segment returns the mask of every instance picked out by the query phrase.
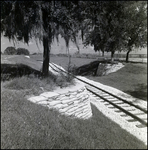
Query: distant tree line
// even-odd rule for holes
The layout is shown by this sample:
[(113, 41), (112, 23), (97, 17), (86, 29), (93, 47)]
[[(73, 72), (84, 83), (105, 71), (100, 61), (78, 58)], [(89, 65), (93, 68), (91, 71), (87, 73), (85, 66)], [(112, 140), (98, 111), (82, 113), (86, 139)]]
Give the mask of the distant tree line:
[(42, 76), (48, 76), (50, 56), (51, 44), (56, 37), (57, 41), (60, 34), (64, 38), (68, 54), (69, 52), (69, 40), (71, 40), (76, 44), (79, 50), (78, 44), (76, 38), (81, 30), (81, 35), (83, 42), (85, 46), (90, 45), (94, 46), (94, 51), (111, 52), (112, 60), (116, 51), (126, 51), (127, 53), (126, 61), (128, 62), (128, 56), (130, 52), (136, 48), (143, 47), (147, 45), (147, 1), (48, 1), (1, 1), (1, 33), (10, 40), (21, 40), (28, 43), (31, 38), (38, 39), (43, 45), (43, 59)]
[(15, 49), (15, 47), (8, 47), (4, 50), (4, 54), (7, 55), (29, 55), (30, 53), (27, 49), (23, 48), (19, 48)]

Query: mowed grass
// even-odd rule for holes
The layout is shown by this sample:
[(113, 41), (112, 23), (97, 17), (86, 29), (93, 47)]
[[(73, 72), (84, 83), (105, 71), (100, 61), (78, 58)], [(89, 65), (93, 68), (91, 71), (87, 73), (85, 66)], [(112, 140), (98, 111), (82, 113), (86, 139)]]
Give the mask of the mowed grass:
[[(68, 57), (53, 55), (51, 55), (50, 58), (50, 62), (56, 63), (56, 64), (61, 66), (65, 69), (67, 69), (69, 60), (68, 61)], [(71, 67), (78, 67), (91, 62), (94, 61), (96, 60), (92, 58), (89, 59), (85, 58), (75, 58), (71, 57)], [(41, 62), (43, 60), (43, 56), (39, 54), (37, 55), (30, 55), (30, 59), (31, 58), (39, 62)]]
[[(87, 120), (75, 119), (61, 115), (58, 111), (54, 109), (50, 110), (46, 107), (32, 103), (26, 99), (31, 95), (38, 95), (45, 91), (51, 91), (58, 86), (67, 86), (73, 83), (66, 82), (65, 78), (55, 78), (52, 76), (46, 79), (41, 79), (31, 76), (33, 77), (25, 77), (15, 78), (9, 81), (1, 82), (1, 148), (4, 149), (144, 149), (148, 148), (140, 141), (135, 137), (130, 134), (124, 130), (120, 128), (120, 126), (113, 122), (109, 119), (104, 116), (96, 107), (92, 105), (93, 117)], [(64, 57), (57, 57), (53, 56), (55, 57), (51, 57), (51, 61), (62, 66), (66, 69), (68, 62), (68, 58)], [(86, 64), (94, 60), (77, 58), (72, 58), (72, 64), (79, 66)], [(120, 84), (122, 80), (118, 80), (118, 76), (116, 76), (116, 81), (119, 81)], [(132, 67), (127, 70), (133, 72)], [(126, 67), (122, 68), (126, 70)], [(102, 78), (101, 76), (96, 78)], [(137, 74), (139, 72), (137, 69)], [(105, 77), (110, 77), (109, 75)]]
[[(131, 95), (136, 98), (137, 98), (148, 101), (147, 100), (147, 63), (124, 63), (125, 67), (124, 67), (116, 72), (110, 74), (105, 76), (85, 76), (90, 79), (101, 83), (106, 85), (111, 86), (120, 90), (126, 93)], [(40, 54), (36, 54), (38, 55), (30, 55), (31, 59), (30, 61), (28, 58), (23, 58), (24, 62), (36, 69), (39, 70), (38, 68), (41, 68), (41, 61), (43, 60), (43, 56)], [(56, 63), (57, 64), (61, 66), (65, 69), (68, 70), (68, 57), (52, 55), (50, 57), (50, 62)], [(87, 64), (91, 62), (96, 60), (97, 59), (85, 58), (75, 58), (71, 57), (71, 62), (70, 66), (73, 67), (79, 67), (85, 64)], [(16, 58), (15, 56), (15, 61), (21, 61), (22, 63), (22, 57), (21, 59), (17, 56)], [(13, 59), (9, 59), (14, 61), (14, 57)]]
[(113, 73), (109, 74), (105, 76), (97, 76), (93, 77), (91, 76), (87, 76), (87, 78), (88, 78), (95, 81), (99, 82), (106, 85), (111, 86), (120, 90), (128, 94), (133, 96), (134, 97), (147, 101), (147, 64), (145, 63), (124, 63), (125, 66), (119, 70)]
[[(123, 63), (125, 66), (119, 70), (113, 73), (111, 73), (105, 76), (86, 76), (87, 78), (101, 83), (106, 85), (111, 86), (120, 90), (128, 94), (133, 96), (133, 97), (141, 99), (147, 101), (147, 63), (127, 63), (123, 62)], [(71, 66), (74, 66), (79, 67), (85, 64), (89, 64), (91, 62), (96, 60), (96, 59), (78, 58), (71, 58)], [(68, 59), (69, 58), (65, 57), (52, 56), (50, 60), (55, 63), (60, 65), (66, 69), (67, 69), (68, 63)], [(40, 56), (41, 58), (41, 55)]]
[(50, 91), (57, 86), (52, 80), (41, 80), (37, 78), (22, 77), (3, 82), (2, 81), (1, 88), (1, 149), (147, 149), (143, 142), (140, 141), (135, 137), (130, 134), (124, 130), (120, 128), (120, 126), (113, 122), (109, 119), (104, 116), (96, 107), (92, 105), (93, 117), (87, 120), (75, 119), (61, 115), (58, 111), (53, 109), (51, 110), (46, 107), (33, 103), (27, 100), (28, 95), (39, 95), (41, 92), (39, 86), (44, 86), (45, 89)]

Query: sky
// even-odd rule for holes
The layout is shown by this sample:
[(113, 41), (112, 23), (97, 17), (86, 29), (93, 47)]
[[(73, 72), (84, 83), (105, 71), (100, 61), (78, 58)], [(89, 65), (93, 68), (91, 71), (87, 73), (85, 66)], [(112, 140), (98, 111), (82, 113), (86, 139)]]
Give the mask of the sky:
[[(29, 50), (30, 54), (37, 53), (42, 53), (43, 51), (43, 47), (41, 42), (41, 44), (37, 41), (36, 41), (33, 39), (29, 41), (29, 45), (22, 43), (24, 42), (19, 42), (15, 43), (15, 46), (13, 42), (14, 41), (9, 42), (9, 39), (3, 36), (1, 36), (1, 52), (5, 52), (4, 51), (7, 47), (12, 46), (16, 48), (25, 48)], [(66, 48), (64, 39), (60, 38), (59, 39), (59, 43), (57, 43), (56, 38), (53, 42), (51, 46), (51, 53), (54, 54), (60, 54), (58, 53), (66, 54)], [(99, 52), (96, 52), (94, 51), (92, 46), (89, 46), (86, 48), (85, 49), (83, 43), (82, 45), (82, 40), (78, 38), (77, 41), (78, 39), (78, 44), (80, 49), (80, 53), (86, 53), (95, 54), (99, 54)], [(70, 46), (69, 48), (70, 54), (73, 54), (78, 51), (76, 45), (72, 42), (70, 40)], [(140, 50), (138, 50), (138, 49), (130, 53), (131, 54), (147, 54), (147, 48), (147, 47)], [(124, 54), (125, 54), (125, 52), (121, 52)], [(38, 47), (37, 45), (38, 43)], [(117, 51), (116, 53), (118, 53)]]

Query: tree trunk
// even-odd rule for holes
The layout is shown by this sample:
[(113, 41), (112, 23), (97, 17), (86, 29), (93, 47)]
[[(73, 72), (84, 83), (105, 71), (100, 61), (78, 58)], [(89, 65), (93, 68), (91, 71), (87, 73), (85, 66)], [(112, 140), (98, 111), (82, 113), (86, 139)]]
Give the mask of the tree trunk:
[(69, 41), (70, 37), (66, 36), (64, 37), (66, 46), (66, 51), (68, 58), (68, 73), (69, 71), (71, 60), (69, 50)]
[(79, 46), (79, 41), (78, 37), (74, 37), (74, 41), (77, 48), (77, 52), (79, 55), (80, 51)]
[(44, 50), (43, 55), (43, 62), (42, 71), (42, 75), (45, 77), (47, 77), (49, 72), (49, 60), (50, 50), (50, 46), (48, 42), (48, 39), (45, 35), (43, 38), (43, 46)]
[(70, 70), (71, 58), (69, 51), (69, 46), (67, 47), (68, 57), (68, 73)]
[(114, 53), (116, 52), (112, 51), (111, 54), (111, 60), (113, 63), (114, 59)]
[(49, 74), (49, 59), (50, 55), (51, 43), (51, 27), (49, 27), (48, 23), (48, 19), (46, 19), (50, 16), (47, 15), (47, 10), (40, 6), (40, 12), (41, 24), (41, 28), (43, 31), (43, 62), (42, 71), (42, 75), (43, 77), (47, 77)]
[(130, 47), (126, 55), (126, 63), (128, 63), (129, 58), (129, 54), (131, 51)]
[(102, 51), (102, 57), (104, 57), (104, 51)]
[(68, 50), (68, 64), (72, 63), (71, 62), (71, 60), (70, 57), (71, 59), (69, 51), (69, 47), (67, 48)]

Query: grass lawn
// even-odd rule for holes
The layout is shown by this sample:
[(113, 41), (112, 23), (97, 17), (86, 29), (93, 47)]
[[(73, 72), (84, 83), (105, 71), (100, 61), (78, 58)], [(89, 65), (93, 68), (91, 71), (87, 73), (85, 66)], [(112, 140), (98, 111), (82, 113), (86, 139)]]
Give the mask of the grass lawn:
[[(50, 62), (56, 63), (56, 64), (61, 66), (65, 69), (67, 69), (68, 65), (68, 57), (60, 56), (56, 56), (52, 55), (51, 57), (50, 55)], [(95, 59), (80, 58), (75, 58), (71, 57), (71, 66), (81, 66), (85, 64), (89, 63), (95, 60)], [(42, 57), (44, 57), (42, 55), (31, 55), (30, 57), (35, 60), (40, 61), (44, 60), (43, 59)]]
[(90, 76), (85, 76), (90, 79), (101, 83), (106, 85), (111, 86), (120, 90), (124, 92), (133, 96), (134, 97), (142, 99), (147, 101), (147, 64), (135, 63), (125, 63), (125, 66), (116, 72), (109, 74), (105, 76), (98, 76), (94, 77)]
[[(33, 103), (27, 100), (28, 95), (39, 95), (44, 91), (39, 87), (43, 87), (45, 91), (49, 91), (55, 89), (59, 84), (62, 85), (67, 86), (69, 83), (62, 78), (58, 79), (52, 78), (42, 79), (42, 80), (36, 77), (22, 77), (13, 79), (9, 81), (1, 81), (1, 149), (52, 149), (56, 148), (63, 149), (118, 149), (147, 149), (143, 142), (140, 141), (135, 137), (124, 130), (117, 124), (104, 116), (96, 107), (92, 105), (93, 117), (87, 120), (73, 119), (69, 117), (62, 115), (55, 110), (50, 110), (46, 107), (39, 105)], [(124, 91), (132, 90), (139, 87), (139, 83), (143, 89), (147, 88), (146, 79), (146, 64), (126, 64), (125, 67), (115, 73), (109, 74), (108, 76), (98, 77), (87, 77), (107, 85), (110, 85)], [(51, 57), (51, 61), (55, 63), (60, 64), (65, 68), (69, 59), (53, 56), (55, 57)], [(93, 60), (87, 59), (73, 58), (71, 62), (77, 66), (89, 63)], [(29, 62), (33, 66), (39, 67), (35, 63)]]
[[(63, 149), (111, 149), (147, 149), (143, 142), (140, 141), (135, 137), (130, 134), (126, 131), (120, 128), (120, 126), (104, 116), (96, 107), (92, 105), (93, 117), (87, 120), (73, 119), (60, 114), (55, 110), (50, 110), (46, 107), (39, 105), (33, 103), (27, 100), (27, 96), (34, 94), (39, 95), (41, 92), (39, 87), (46, 83), (47, 81), (42, 81), (37, 78), (22, 77), (8, 81), (2, 82), (1, 87), (1, 148), (4, 149), (52, 149), (56, 148)], [(55, 84), (51, 81), (48, 81), (50, 83), (45, 85), (50, 91)]]
[[(101, 83), (106, 85), (111, 86), (120, 90), (137, 98), (148, 101), (147, 100), (147, 63), (124, 63), (125, 66), (116, 72), (109, 74), (105, 76), (86, 76), (87, 78)], [(72, 58), (71, 61), (71, 65), (74, 66), (74, 65), (78, 67), (83, 66), (81, 65), (87, 64), (93, 61), (95, 61), (95, 59), (79, 58)], [(66, 69), (67, 69), (68, 63), (68, 58), (66, 57), (58, 57), (53, 56), (52, 58), (51, 56), (51, 62), (55, 63), (59, 65), (60, 65)]]

